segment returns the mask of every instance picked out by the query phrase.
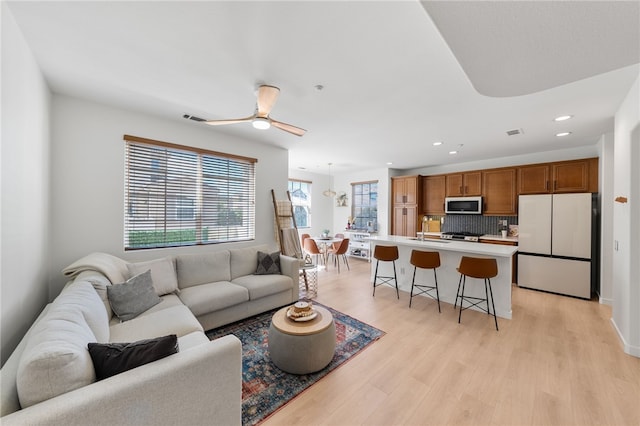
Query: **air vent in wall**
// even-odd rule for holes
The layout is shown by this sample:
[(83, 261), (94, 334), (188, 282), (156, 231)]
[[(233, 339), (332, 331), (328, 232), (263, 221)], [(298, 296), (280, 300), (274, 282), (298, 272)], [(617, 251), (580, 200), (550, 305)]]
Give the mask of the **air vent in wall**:
[(524, 133), (522, 129), (513, 129), (515, 130), (510, 130), (506, 132), (508, 136), (512, 136)]

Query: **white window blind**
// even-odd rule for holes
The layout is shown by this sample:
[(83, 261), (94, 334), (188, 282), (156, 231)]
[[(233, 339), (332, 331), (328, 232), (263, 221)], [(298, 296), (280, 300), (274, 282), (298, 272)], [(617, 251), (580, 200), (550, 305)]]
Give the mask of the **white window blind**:
[(255, 159), (210, 151), (125, 135), (125, 213), (124, 246), (127, 250), (252, 240), (255, 235)]

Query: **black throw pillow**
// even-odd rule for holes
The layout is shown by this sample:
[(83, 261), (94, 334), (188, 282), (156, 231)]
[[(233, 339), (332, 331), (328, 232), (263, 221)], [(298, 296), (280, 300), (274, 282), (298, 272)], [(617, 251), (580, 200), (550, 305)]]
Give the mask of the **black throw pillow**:
[(277, 274), (281, 274), (280, 263), (280, 252), (266, 253), (258, 250), (257, 259), (257, 268), (255, 274), (256, 275)]
[(108, 343), (104, 344), (96, 343), (88, 343), (88, 349), (93, 362), (97, 380), (101, 380), (134, 368), (157, 360), (178, 352), (177, 336), (173, 334), (167, 336), (143, 340), (131, 343)]

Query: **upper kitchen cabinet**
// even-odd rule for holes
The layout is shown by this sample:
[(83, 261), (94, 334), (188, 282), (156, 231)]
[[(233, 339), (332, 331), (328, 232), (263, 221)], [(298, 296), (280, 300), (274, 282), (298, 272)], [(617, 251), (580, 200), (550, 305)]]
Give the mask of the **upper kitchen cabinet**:
[(461, 196), (479, 196), (482, 192), (482, 175), (481, 171), (474, 171), (476, 172), (455, 173), (446, 175), (446, 196), (450, 197)]
[(591, 158), (589, 159), (575, 160), (525, 166), (519, 167), (518, 174), (518, 193), (522, 195), (531, 194), (558, 193), (598, 192), (598, 158)]
[(392, 191), (393, 195), (392, 198), (394, 204), (418, 204), (420, 178), (419, 174), (414, 176), (404, 176), (392, 177)]
[(517, 188), (516, 184), (517, 178), (517, 168), (505, 168), (503, 169), (496, 169), (484, 170), (482, 173), (482, 181), (483, 189), (482, 193), (484, 201), (483, 214), (489, 215), (513, 216), (517, 215)]
[(518, 193), (523, 195), (534, 194), (548, 193), (551, 191), (550, 182), (550, 166), (547, 164), (537, 164), (539, 165), (525, 166), (518, 167)]
[(422, 200), (424, 213), (428, 215), (445, 215), (446, 180), (446, 175), (437, 175), (433, 176), (422, 176)]
[[(552, 163), (553, 193), (563, 193), (590, 192), (589, 178), (590, 172), (590, 164), (589, 160), (580, 160), (576, 161), (572, 161)], [(597, 175), (597, 168), (595, 172)]]
[(412, 176), (404, 176), (392, 177), (392, 198), (393, 202), (392, 211), (392, 226), (391, 235), (410, 236), (416, 237), (418, 223), (418, 214), (421, 210), (422, 195), (421, 190), (422, 177), (418, 175)]

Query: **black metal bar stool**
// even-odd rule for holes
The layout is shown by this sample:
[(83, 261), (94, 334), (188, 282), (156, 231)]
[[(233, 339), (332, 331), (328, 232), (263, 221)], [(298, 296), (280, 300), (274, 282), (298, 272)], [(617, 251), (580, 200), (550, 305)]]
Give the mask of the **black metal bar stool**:
[[(395, 263), (395, 261), (399, 258), (398, 247), (396, 246), (386, 246), (376, 245), (374, 251), (374, 257), (376, 260), (376, 265), (373, 283), (373, 296), (375, 296), (375, 287), (384, 284), (392, 285), (391, 284), (392, 279), (395, 283), (397, 297), (399, 300), (399, 294)], [(393, 276), (384, 276), (378, 275), (378, 266), (380, 261), (389, 261), (393, 263)], [(377, 282), (379, 278), (382, 281)]]
[[(437, 252), (431, 252), (415, 250), (412, 250), (410, 262), (414, 267), (409, 307), (411, 307), (412, 297), (422, 294), (425, 294), (432, 298), (438, 302), (438, 309), (441, 313), (438, 286), (437, 280), (436, 269), (441, 265), (439, 253)], [(415, 280), (417, 268), (428, 269), (433, 269), (434, 277), (434, 285), (420, 284), (416, 284)], [(414, 286), (418, 290), (414, 296)], [(434, 296), (431, 292), (435, 289), (436, 295)]]
[[(490, 278), (496, 277), (498, 273), (497, 262), (495, 258), (479, 258), (463, 256), (457, 270), (461, 274), (454, 304), (454, 310), (460, 297), (460, 309), (458, 322), (460, 323), (462, 310), (468, 309), (474, 306), (476, 306), (491, 316), (489, 308), (489, 294), (491, 297), (491, 303), (496, 329), (498, 331), (498, 326)], [(464, 295), (466, 279), (467, 276), (484, 280), (485, 290), (485, 298), (473, 297)], [(486, 310), (478, 304), (486, 300)], [(463, 301), (468, 301), (469, 306), (463, 308)], [(462, 291), (460, 294), (460, 287), (462, 284)]]

